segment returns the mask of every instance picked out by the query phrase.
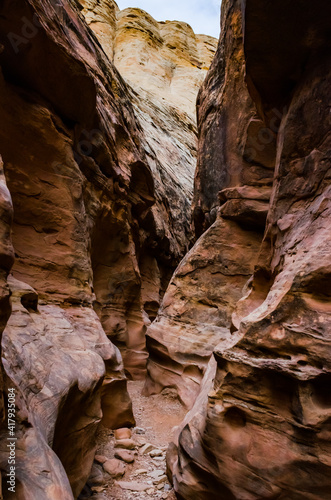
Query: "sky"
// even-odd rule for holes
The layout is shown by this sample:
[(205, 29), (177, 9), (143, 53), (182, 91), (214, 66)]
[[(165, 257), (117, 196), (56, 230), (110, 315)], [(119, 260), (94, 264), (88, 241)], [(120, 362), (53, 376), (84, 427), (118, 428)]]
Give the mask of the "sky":
[(196, 34), (206, 34), (218, 38), (220, 30), (220, 8), (221, 0), (128, 0), (115, 0), (121, 10), (128, 7), (138, 7), (144, 10), (154, 17), (158, 21), (173, 20), (184, 21), (190, 24)]

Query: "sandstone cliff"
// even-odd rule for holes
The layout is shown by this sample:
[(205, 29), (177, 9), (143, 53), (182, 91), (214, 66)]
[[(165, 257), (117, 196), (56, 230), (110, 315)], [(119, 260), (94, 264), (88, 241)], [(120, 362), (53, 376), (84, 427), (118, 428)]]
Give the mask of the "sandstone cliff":
[[(118, 296), (116, 303), (105, 294), (98, 297), (99, 309), (107, 335), (121, 348), (126, 369), (135, 377), (143, 376), (147, 355), (144, 351), (146, 325), (155, 318), (163, 295), (175, 268), (188, 250), (193, 238), (191, 223), (191, 205), (193, 194), (193, 178), (196, 165), (196, 113), (195, 108), (197, 92), (206, 74), (216, 49), (216, 39), (203, 35), (195, 35), (190, 26), (179, 22), (158, 22), (143, 10), (131, 8), (120, 11), (114, 1), (102, 2), (80, 0), (79, 5), (86, 20), (95, 33), (105, 52), (129, 85), (128, 94), (133, 105), (137, 121), (142, 131), (141, 139), (154, 180), (156, 202), (151, 211), (141, 215), (140, 233), (154, 228), (154, 237), (143, 237), (145, 242), (139, 253), (139, 265), (142, 278), (142, 296), (129, 313), (134, 319), (128, 321), (128, 313), (123, 302), (121, 309)], [(142, 317), (141, 305), (145, 313)]]
[(195, 181), (193, 216), (197, 235), (204, 231), (215, 219), (217, 211), (223, 214), (203, 235), (181, 263), (172, 279), (157, 318), (148, 330), (147, 334), (150, 356), (148, 362), (148, 377), (145, 387), (145, 394), (152, 394), (166, 387), (175, 387), (180, 398), (189, 409), (193, 405), (205, 370), (212, 352), (219, 342), (231, 336), (231, 317), (237, 303), (243, 295), (243, 287), (253, 273), (262, 239), (271, 191), (272, 161), (271, 154), (274, 150), (274, 135), (267, 151), (257, 151), (250, 164), (246, 156), (251, 135), (263, 126), (245, 84), (245, 70), (240, 11), (228, 2), (225, 7), (220, 43), (216, 55), (198, 98), (199, 153)]
[[(144, 376), (147, 354), (145, 347), (145, 328), (155, 316), (162, 296), (174, 269), (187, 250), (192, 238), (189, 217), (196, 149), (196, 130), (192, 114), (194, 94), (210, 60), (214, 41), (197, 37), (195, 54), (199, 49), (200, 59), (194, 62), (184, 51), (183, 62), (192, 73), (192, 86), (183, 108), (156, 96), (157, 92), (127, 85), (107, 56), (115, 47), (117, 34), (125, 46), (125, 27), (117, 27), (124, 19), (113, 2), (97, 2), (20, 0), (2, 2), (0, 9), (0, 111), (3, 125), (0, 130), (1, 180), (1, 249), (0, 253), (2, 358), (1, 379), (1, 415), (2, 419), (0, 456), (1, 470), (8, 471), (7, 429), (3, 411), (9, 388), (16, 390), (16, 475), (17, 483), (16, 498), (25, 500), (70, 499), (78, 495), (87, 479), (95, 453), (95, 435), (99, 422), (111, 428), (135, 424), (127, 389), (125, 373), (137, 378)], [(196, 39), (187, 25), (174, 28), (180, 33), (173, 43), (186, 36)], [(100, 37), (104, 50), (83, 16)], [(122, 349), (124, 363), (119, 351), (110, 338)], [(139, 11), (138, 18), (144, 19), (146, 14)]]
[[(328, 23), (331, 14), (329, 2), (321, 2), (317, 7), (306, 1), (301, 7), (283, 2), (269, 4), (253, 1), (224, 0), (222, 6), (223, 32), (214, 62), (199, 96), (199, 156), (195, 190), (195, 226), (198, 234), (216, 221), (190, 252), (191, 273), (198, 277), (194, 286), (193, 278), (187, 293), (185, 262), (178, 268), (173, 285), (184, 292), (178, 298), (169, 287), (161, 312), (167, 316), (158, 320), (174, 324), (172, 312), (190, 302), (193, 290), (202, 290), (200, 301), (208, 299), (208, 290), (204, 292), (205, 282), (199, 282), (201, 248), (208, 248), (208, 235), (229, 221), (250, 234), (257, 230), (263, 237), (253, 274), (241, 292), (242, 298), (233, 308), (227, 303), (223, 309), (231, 315), (230, 325), (217, 333), (220, 341), (208, 366), (204, 365), (204, 377), (198, 399), (179, 430), (178, 441), (168, 451), (168, 465), (178, 497), (184, 499), (307, 499), (322, 500), (331, 498), (330, 397), (330, 240), (331, 236), (330, 169), (330, 35)], [(179, 359), (196, 366), (196, 350), (184, 351), (178, 339), (181, 329), (173, 330), (170, 340), (157, 332), (157, 321), (150, 330), (151, 344), (164, 342), (163, 356), (150, 361), (159, 367)], [(233, 260), (240, 263), (242, 244), (237, 241), (238, 230), (233, 227), (231, 241), (225, 232), (218, 233), (219, 261), (227, 255), (220, 245), (232, 245)], [(212, 253), (201, 277), (212, 274), (217, 260)], [(157, 384), (160, 376), (151, 364), (152, 383)], [(166, 298), (174, 297), (168, 315)], [(196, 343), (199, 336), (196, 328), (190, 337)], [(223, 297), (217, 297), (215, 306), (220, 309)]]

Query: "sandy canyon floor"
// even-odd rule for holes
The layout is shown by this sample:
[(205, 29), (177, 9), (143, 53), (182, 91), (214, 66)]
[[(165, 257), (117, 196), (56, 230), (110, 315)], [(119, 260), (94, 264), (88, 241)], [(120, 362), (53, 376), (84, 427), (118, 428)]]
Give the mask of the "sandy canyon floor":
[(180, 424), (185, 415), (186, 411), (176, 398), (170, 393), (161, 394), (148, 397), (140, 395), (145, 382), (137, 382), (129, 381), (128, 388), (133, 404), (133, 409), (136, 420), (136, 427), (132, 432), (132, 439), (135, 443), (134, 449), (128, 452), (134, 457), (134, 463), (126, 463), (121, 459), (122, 464), (113, 460), (116, 454), (114, 432), (102, 427), (98, 437), (99, 445), (96, 457), (101, 457), (102, 460), (109, 459), (113, 465), (120, 464), (120, 470), (126, 470), (122, 477), (114, 477), (104, 473), (105, 464), (98, 464), (94, 466), (95, 472), (102, 471), (106, 480), (104, 484), (92, 486), (94, 500), (108, 499), (106, 500), (157, 499), (175, 500), (175, 496), (169, 483), (165, 477), (166, 465), (165, 457), (167, 448), (176, 426)]

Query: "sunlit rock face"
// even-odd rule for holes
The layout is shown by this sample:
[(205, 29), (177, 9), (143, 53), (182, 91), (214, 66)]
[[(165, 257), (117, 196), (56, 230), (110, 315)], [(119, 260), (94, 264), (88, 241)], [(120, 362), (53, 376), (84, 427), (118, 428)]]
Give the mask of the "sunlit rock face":
[[(197, 157), (196, 125), (196, 97), (216, 49), (217, 39), (203, 35), (195, 35), (190, 26), (185, 23), (173, 21), (158, 22), (143, 10), (131, 8), (120, 11), (114, 2), (97, 2), (92, 1), (79, 2), (81, 11), (90, 27), (94, 32), (108, 57), (114, 64), (129, 86), (129, 94), (138, 123), (142, 131), (140, 139), (146, 155), (146, 160), (151, 170), (155, 187), (154, 193), (156, 202), (150, 212), (141, 213), (140, 235), (153, 228), (153, 238), (143, 236), (145, 243), (139, 252), (138, 263), (142, 284), (136, 283), (133, 271), (130, 287), (130, 296), (136, 294), (136, 299), (131, 298), (130, 312), (125, 309), (128, 298), (122, 303), (123, 285), (118, 284), (115, 301), (108, 293), (107, 287), (102, 284), (103, 291), (97, 295), (97, 310), (107, 334), (120, 348), (124, 358), (125, 369), (134, 377), (144, 376), (147, 357), (144, 347), (146, 327), (156, 316), (163, 295), (173, 272), (193, 241), (193, 233), (191, 225), (191, 206), (193, 194), (193, 180)], [(104, 283), (106, 279), (103, 269), (99, 272)], [(115, 247), (110, 251), (116, 255)]]
[(196, 96), (209, 68), (216, 50), (217, 40), (209, 35), (195, 34), (192, 29), (187, 23), (176, 21), (159, 22), (146, 12), (138, 8), (127, 8), (121, 11), (113, 0), (108, 1), (86, 0), (77, 0), (88, 24), (95, 33), (109, 59), (113, 62), (124, 78), (136, 89), (141, 89), (153, 93), (153, 99), (164, 101), (177, 109), (184, 111), (195, 121), (196, 111)]
[[(223, 34), (215, 59), (200, 96), (222, 98), (223, 102), (217, 112), (219, 119), (209, 121), (207, 114), (200, 124), (199, 162), (195, 198), (198, 234), (212, 223), (211, 207), (215, 204), (217, 220), (233, 220), (247, 228), (265, 229), (254, 272), (242, 292), (242, 297), (234, 307), (230, 327), (214, 350), (214, 357), (205, 371), (200, 394), (168, 453), (169, 472), (172, 476), (176, 493), (180, 499), (264, 499), (319, 500), (330, 497), (331, 457), (330, 436), (331, 404), (329, 386), (331, 378), (330, 325), (331, 318), (330, 299), (331, 239), (330, 162), (330, 40), (328, 22), (331, 13), (329, 2), (322, 2), (317, 9), (308, 2), (299, 10), (285, 2), (277, 2), (270, 8), (260, 2), (227, 0), (222, 3)], [(210, 152), (216, 152), (225, 135), (229, 138), (226, 151), (229, 162), (224, 162), (223, 150), (212, 166), (219, 174), (221, 193), (207, 201)], [(237, 64), (236, 47), (241, 55), (244, 71), (240, 75), (235, 69)], [(261, 180), (251, 177), (252, 172), (260, 172)], [(208, 265), (211, 271), (216, 262), (213, 257)], [(229, 108), (230, 100), (237, 101), (236, 107)], [(241, 161), (232, 163), (241, 152)], [(229, 87), (234, 93), (226, 99)], [(198, 240), (203, 241), (210, 229)], [(271, 194), (267, 209), (268, 189)]]
[[(254, 271), (263, 235), (271, 191), (270, 180), (273, 174), (274, 158), (270, 157), (274, 150), (274, 134), (270, 148), (262, 154), (258, 151), (253, 163), (249, 164), (246, 157), (251, 129), (263, 126), (245, 84), (245, 70), (240, 11), (230, 6), (227, 17), (231, 17), (230, 28), (222, 30), (221, 41), (209, 72), (198, 97), (199, 142), (193, 206), (194, 223), (197, 236), (207, 228), (190, 252), (179, 265), (169, 285), (157, 318), (147, 331), (148, 347), (150, 354), (148, 362), (148, 376), (144, 391), (146, 395), (159, 392), (168, 387), (175, 388), (181, 400), (190, 409), (194, 403), (207, 365), (214, 349), (219, 342), (231, 339), (231, 319), (237, 304), (244, 294), (244, 287)], [(269, 167), (268, 181), (264, 177), (265, 169), (260, 166), (264, 161)], [(208, 198), (211, 204), (209, 212), (203, 210)], [(224, 116), (229, 127), (225, 128)]]
[[(173, 271), (188, 249), (192, 238), (190, 215), (196, 147), (195, 120), (184, 109), (193, 98), (193, 89), (183, 109), (156, 96), (151, 91), (128, 86), (113, 65), (120, 20), (120, 13), (113, 2), (98, 2), (18, 0), (3, 2), (0, 8), (0, 114), (3, 125), (0, 129), (0, 206), (1, 210), (0, 241), (2, 361), (0, 387), (6, 399), (9, 387), (16, 390), (17, 429), (17, 499), (58, 500), (77, 498), (89, 474), (95, 450), (95, 437), (99, 422), (111, 428), (135, 425), (131, 404), (126, 388), (126, 375), (136, 378), (144, 377), (146, 370), (146, 327), (155, 316)], [(4, 403), (0, 398), (1, 422), (0, 468), (8, 471)], [(208, 61), (207, 43), (201, 50)], [(199, 66), (192, 60), (192, 76)], [(192, 31), (185, 25), (189, 37), (194, 38)], [(123, 357), (110, 339), (122, 350)]]
[(114, 63), (124, 77), (135, 87), (140, 87), (151, 92), (159, 99), (187, 113), (194, 119), (196, 112), (195, 106), (197, 93), (204, 79), (215, 52), (217, 42), (215, 38), (204, 35), (196, 35), (187, 23), (176, 21), (156, 22), (150, 15), (139, 9), (126, 9), (118, 14), (117, 32), (115, 40)]

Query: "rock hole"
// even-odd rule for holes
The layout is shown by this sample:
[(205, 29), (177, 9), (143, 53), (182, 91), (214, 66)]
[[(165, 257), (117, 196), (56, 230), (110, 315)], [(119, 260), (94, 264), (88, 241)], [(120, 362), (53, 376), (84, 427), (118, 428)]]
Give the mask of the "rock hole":
[(241, 428), (246, 426), (246, 416), (244, 412), (240, 409), (235, 407), (232, 407), (226, 411), (225, 416), (225, 420), (231, 427), (236, 428)]

